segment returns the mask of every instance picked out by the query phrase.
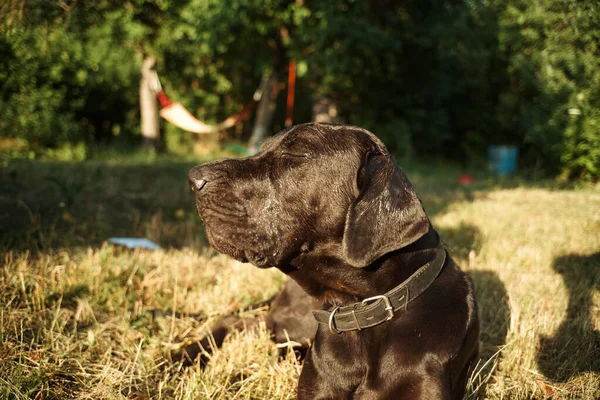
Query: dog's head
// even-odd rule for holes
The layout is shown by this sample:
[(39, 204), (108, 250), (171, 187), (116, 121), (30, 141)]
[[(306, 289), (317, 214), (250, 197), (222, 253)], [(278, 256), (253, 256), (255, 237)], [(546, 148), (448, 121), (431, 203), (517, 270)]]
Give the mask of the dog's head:
[(266, 141), (257, 155), (241, 159), (229, 159), (195, 166), (189, 173), (188, 180), (195, 197), (198, 211), (205, 224), (209, 242), (216, 249), (244, 262), (248, 261), (260, 267), (283, 266), (301, 254), (317, 250), (323, 246), (336, 248), (340, 259), (347, 264), (360, 268), (367, 266), (383, 255), (411, 244), (428, 231), (429, 221), (410, 183), (394, 162), (383, 144), (375, 135), (359, 127), (316, 124), (304, 124), (287, 129)]

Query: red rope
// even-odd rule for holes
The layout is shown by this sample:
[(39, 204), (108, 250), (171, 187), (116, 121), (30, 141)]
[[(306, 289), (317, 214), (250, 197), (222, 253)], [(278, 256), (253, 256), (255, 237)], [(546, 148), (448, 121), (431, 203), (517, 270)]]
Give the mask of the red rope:
[(287, 109), (286, 113), (285, 126), (290, 127), (293, 122), (293, 113), (295, 92), (296, 70), (296, 65), (295, 61), (291, 60), (289, 64), (288, 75), (288, 81), (287, 104)]
[(167, 107), (172, 104), (172, 101), (169, 99), (167, 97), (162, 90), (156, 93), (158, 94), (156, 94), (160, 103), (160, 107), (161, 109)]

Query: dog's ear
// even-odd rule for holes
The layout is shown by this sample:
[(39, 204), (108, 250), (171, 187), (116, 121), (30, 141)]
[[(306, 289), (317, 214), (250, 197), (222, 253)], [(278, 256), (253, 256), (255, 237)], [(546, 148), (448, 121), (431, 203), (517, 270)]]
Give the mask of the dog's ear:
[(350, 265), (361, 268), (369, 265), (384, 254), (404, 247), (414, 242), (429, 231), (429, 221), (416, 194), (404, 173), (398, 168), (389, 155), (375, 152), (370, 154), (358, 175), (359, 195), (347, 212), (343, 241), (343, 254)]

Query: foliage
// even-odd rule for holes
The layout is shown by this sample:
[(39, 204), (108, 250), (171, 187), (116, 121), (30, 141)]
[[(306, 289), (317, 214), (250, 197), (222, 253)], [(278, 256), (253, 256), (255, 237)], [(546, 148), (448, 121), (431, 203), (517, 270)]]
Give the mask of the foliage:
[[(120, 5), (106, 0), (94, 2), (38, 1), (10, 13), (0, 30), (0, 106), (3, 110), (0, 126), (1, 136), (25, 138), (28, 150), (42, 152), (49, 148), (114, 140), (133, 143), (139, 133), (137, 103), (140, 53), (153, 54), (165, 91), (202, 120), (216, 122), (240, 110), (248, 102), (264, 74), (274, 70), (284, 71), (289, 59), (298, 61), (299, 76), (295, 122), (308, 121), (313, 96), (334, 98), (346, 120), (373, 130), (398, 154), (423, 158), (448, 158), (465, 163), (482, 164), (489, 144), (511, 144), (519, 147), (521, 169), (534, 173), (596, 180), (600, 174), (600, 6), (598, 2), (558, 0), (479, 0), (420, 0), (365, 2), (352, 0), (318, 1), (269, 0), (129, 0)], [(274, 130), (283, 126), (283, 106), (278, 109)], [(248, 139), (249, 125), (235, 131), (238, 139)], [(168, 135), (180, 136), (178, 129), (164, 123)]]
[(600, 113), (600, 4), (593, 2), (556, 0), (551, 2), (510, 1), (501, 11), (499, 18), (502, 29), (499, 35), (499, 45), (506, 63), (507, 87), (500, 95), (498, 116), (507, 116), (499, 119), (501, 128), (519, 138), (526, 151), (529, 164), (551, 169), (559, 165), (566, 176), (597, 177), (600, 170)]
[(402, 145), (398, 144), (405, 131), (379, 130), (390, 145), (400, 151), (408, 145), (419, 155), (444, 155), (455, 158), (481, 159), (490, 144), (514, 144), (521, 148), (523, 166), (538, 169), (553, 174), (561, 170), (567, 175), (598, 176), (600, 139), (598, 125), (600, 61), (598, 46), (600, 34), (600, 6), (593, 2), (567, 2), (558, 0), (549, 2), (489, 1), (478, 2), (448, 1), (409, 1), (399, 4), (390, 2), (376, 7), (366, 2), (323, 2), (301, 28), (303, 47), (311, 49), (308, 61), (321, 92), (336, 99), (343, 107), (350, 120), (374, 129), (384, 125), (395, 126), (399, 120), (410, 129), (410, 139)]

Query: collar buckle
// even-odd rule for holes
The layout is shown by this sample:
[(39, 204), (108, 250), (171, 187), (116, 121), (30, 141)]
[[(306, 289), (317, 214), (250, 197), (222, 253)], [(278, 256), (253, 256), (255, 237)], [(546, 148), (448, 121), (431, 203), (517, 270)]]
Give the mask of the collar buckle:
[(337, 306), (331, 313), (329, 318), (329, 322), (328, 325), (329, 329), (332, 334), (340, 334), (341, 332), (335, 325), (335, 316), (336, 312), (340, 309), (340, 306)]
[(393, 318), (394, 316), (394, 309), (389, 298), (387, 296), (383, 295), (378, 295), (371, 297), (367, 298), (362, 301), (362, 304), (366, 304), (377, 300), (382, 300), (385, 306), (384, 310), (387, 311), (388, 315), (385, 321), (387, 321)]

